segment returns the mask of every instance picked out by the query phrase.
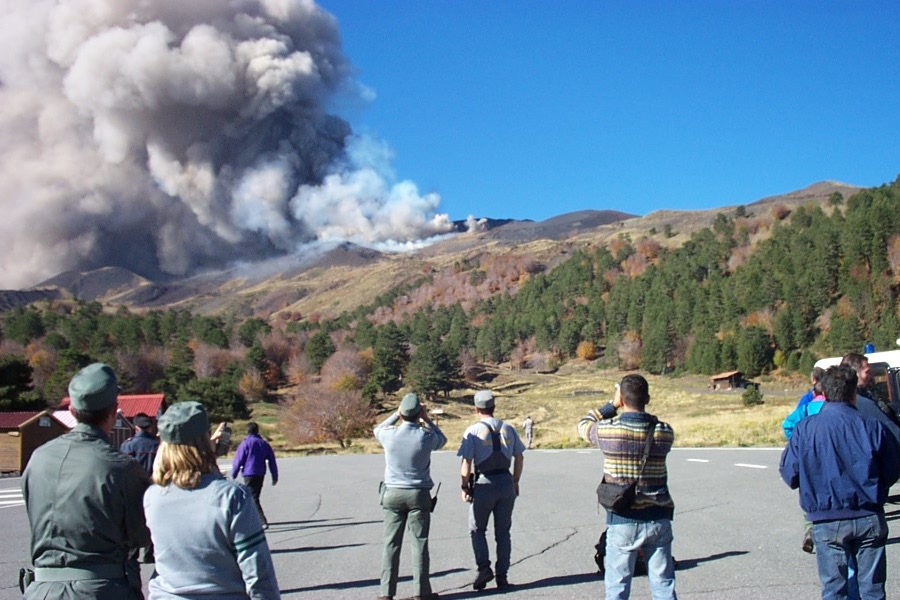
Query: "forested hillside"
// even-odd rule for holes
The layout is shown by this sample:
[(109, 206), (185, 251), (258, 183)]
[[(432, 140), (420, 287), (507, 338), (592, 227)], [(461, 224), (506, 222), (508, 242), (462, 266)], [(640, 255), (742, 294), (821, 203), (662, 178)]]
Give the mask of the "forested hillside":
[[(535, 359), (537, 368), (567, 358), (601, 356), (608, 363), (627, 369), (639, 368), (656, 373), (678, 369), (704, 374), (734, 368), (751, 375), (777, 368), (806, 371), (818, 357), (858, 350), (868, 341), (880, 349), (892, 348), (900, 332), (896, 298), (900, 267), (900, 180), (888, 185), (862, 191), (846, 200), (836, 193), (825, 206), (810, 204), (791, 211), (776, 205), (766, 215), (755, 215), (739, 206), (732, 215), (718, 214), (713, 227), (700, 230), (680, 247), (668, 250), (648, 235), (633, 241), (628, 235), (602, 246), (581, 248), (551, 270), (541, 272), (532, 264), (512, 271), (512, 278), (525, 278), (521, 286), (472, 303), (447, 303), (432, 281), (366, 306), (326, 326), (339, 329), (356, 326), (357, 340), (363, 346), (370, 344), (369, 322), (399, 321), (411, 344), (439, 344), (452, 356), (471, 353), (476, 360), (524, 365)], [(457, 298), (466, 282), (495, 281), (498, 288), (511, 277), (496, 273), (495, 260), (485, 270), (479, 265), (462, 265), (468, 275), (449, 287)]]
[(345, 439), (367, 428), (372, 407), (406, 385), (428, 395), (477, 384), (482, 364), (508, 362), (515, 368), (549, 370), (568, 359), (596, 359), (608, 366), (652, 372), (712, 373), (736, 368), (751, 376), (775, 370), (807, 371), (817, 358), (860, 349), (867, 341), (889, 350), (900, 333), (897, 298), (900, 269), (900, 178), (891, 184), (791, 209), (776, 205), (757, 215), (743, 206), (717, 216), (713, 225), (694, 232), (684, 244), (666, 245), (678, 232), (652, 230), (639, 236), (624, 233), (606, 243), (581, 243), (544, 261), (516, 251), (458, 261), (442, 269), (424, 269), (418, 278), (334, 319), (283, 311), (267, 318), (193, 314), (186, 310), (138, 310), (56, 298), (7, 311), (0, 318), (0, 409), (55, 405), (64, 394), (67, 380), (76, 369), (96, 359), (113, 364), (128, 392), (163, 391), (173, 402), (189, 398), (205, 401), (216, 419), (246, 416), (248, 402), (271, 400), (277, 391), (299, 440)]

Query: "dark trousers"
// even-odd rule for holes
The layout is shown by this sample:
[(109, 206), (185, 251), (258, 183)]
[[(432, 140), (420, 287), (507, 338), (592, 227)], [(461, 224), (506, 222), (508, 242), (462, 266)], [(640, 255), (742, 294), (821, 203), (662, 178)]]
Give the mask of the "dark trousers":
[(250, 490), (259, 512), (259, 514), (263, 524), (267, 524), (267, 520), (260, 502), (260, 496), (265, 477), (264, 475), (252, 475), (250, 476), (244, 476), (244, 483)]

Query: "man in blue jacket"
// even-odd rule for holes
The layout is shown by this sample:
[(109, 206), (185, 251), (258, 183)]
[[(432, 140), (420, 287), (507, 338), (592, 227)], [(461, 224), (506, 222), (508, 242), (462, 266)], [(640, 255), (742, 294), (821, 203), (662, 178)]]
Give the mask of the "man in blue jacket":
[(120, 451), (137, 460), (148, 474), (152, 476), (153, 465), (160, 443), (157, 434), (155, 422), (147, 415), (139, 412), (134, 419), (136, 434), (121, 444)]
[(251, 421), (247, 425), (247, 435), (238, 447), (232, 465), (231, 475), (234, 480), (243, 470), (244, 483), (250, 490), (255, 501), (263, 524), (263, 529), (268, 529), (268, 522), (260, 502), (260, 496), (267, 470), (267, 463), (271, 474), (273, 487), (278, 483), (278, 470), (274, 452), (270, 444), (259, 435), (259, 429), (257, 424)]
[(888, 490), (900, 477), (900, 444), (881, 422), (860, 412), (856, 407), (857, 374), (849, 365), (829, 367), (822, 379), (826, 402), (819, 413), (798, 423), (781, 458), (780, 475), (793, 490), (799, 488), (800, 505), (813, 525), (813, 536), (823, 600), (846, 599), (848, 595), (848, 562), (856, 563), (860, 597), (869, 600), (885, 599), (886, 562), (885, 547), (888, 530), (883, 509)]
[[(139, 412), (134, 419), (136, 434), (121, 444), (120, 451), (130, 456), (141, 464), (148, 476), (152, 476), (154, 462), (160, 443), (157, 433), (156, 423), (147, 415)], [(132, 551), (132, 556), (135, 560), (139, 559), (144, 563), (155, 563), (153, 542), (148, 546), (144, 547), (141, 552), (136, 549)]]

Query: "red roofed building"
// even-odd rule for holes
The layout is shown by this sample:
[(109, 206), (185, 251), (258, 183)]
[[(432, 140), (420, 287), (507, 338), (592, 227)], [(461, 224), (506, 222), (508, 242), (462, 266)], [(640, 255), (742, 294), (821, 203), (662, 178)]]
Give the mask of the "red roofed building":
[[(119, 412), (131, 421), (138, 413), (142, 413), (154, 419), (155, 419), (165, 411), (165, 399), (164, 394), (143, 394), (139, 395), (118, 395)], [(59, 406), (59, 410), (68, 410), (70, 403), (69, 397), (65, 397)]]
[(18, 412), (0, 412), (0, 472), (22, 472), (35, 449), (42, 444), (67, 432), (68, 428), (53, 416), (52, 412), (48, 410), (42, 411)]
[[(140, 395), (118, 395), (118, 407), (119, 417), (110, 436), (110, 440), (117, 449), (134, 434), (133, 420), (137, 414), (142, 413), (155, 420), (163, 413), (166, 407), (164, 394), (144, 394)], [(57, 411), (68, 411), (70, 404), (70, 397), (64, 397)]]

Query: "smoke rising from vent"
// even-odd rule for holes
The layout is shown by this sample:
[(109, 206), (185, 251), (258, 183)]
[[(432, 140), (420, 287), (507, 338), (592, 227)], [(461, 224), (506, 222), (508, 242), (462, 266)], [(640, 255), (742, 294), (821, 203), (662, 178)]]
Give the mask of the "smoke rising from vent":
[(308, 0), (0, 0), (0, 33), (6, 50), (0, 55), (0, 235), (0, 287), (25, 287), (67, 270), (121, 265), (149, 278), (291, 253), (310, 241), (344, 239), (368, 245), (399, 246), (452, 229), (447, 216), (437, 213), (439, 196), (420, 193), (411, 181), (397, 181), (390, 169), (390, 152), (380, 143), (353, 134), (348, 124), (326, 108), (345, 94), (364, 99), (368, 92), (354, 80), (353, 67), (343, 54), (336, 19)]

